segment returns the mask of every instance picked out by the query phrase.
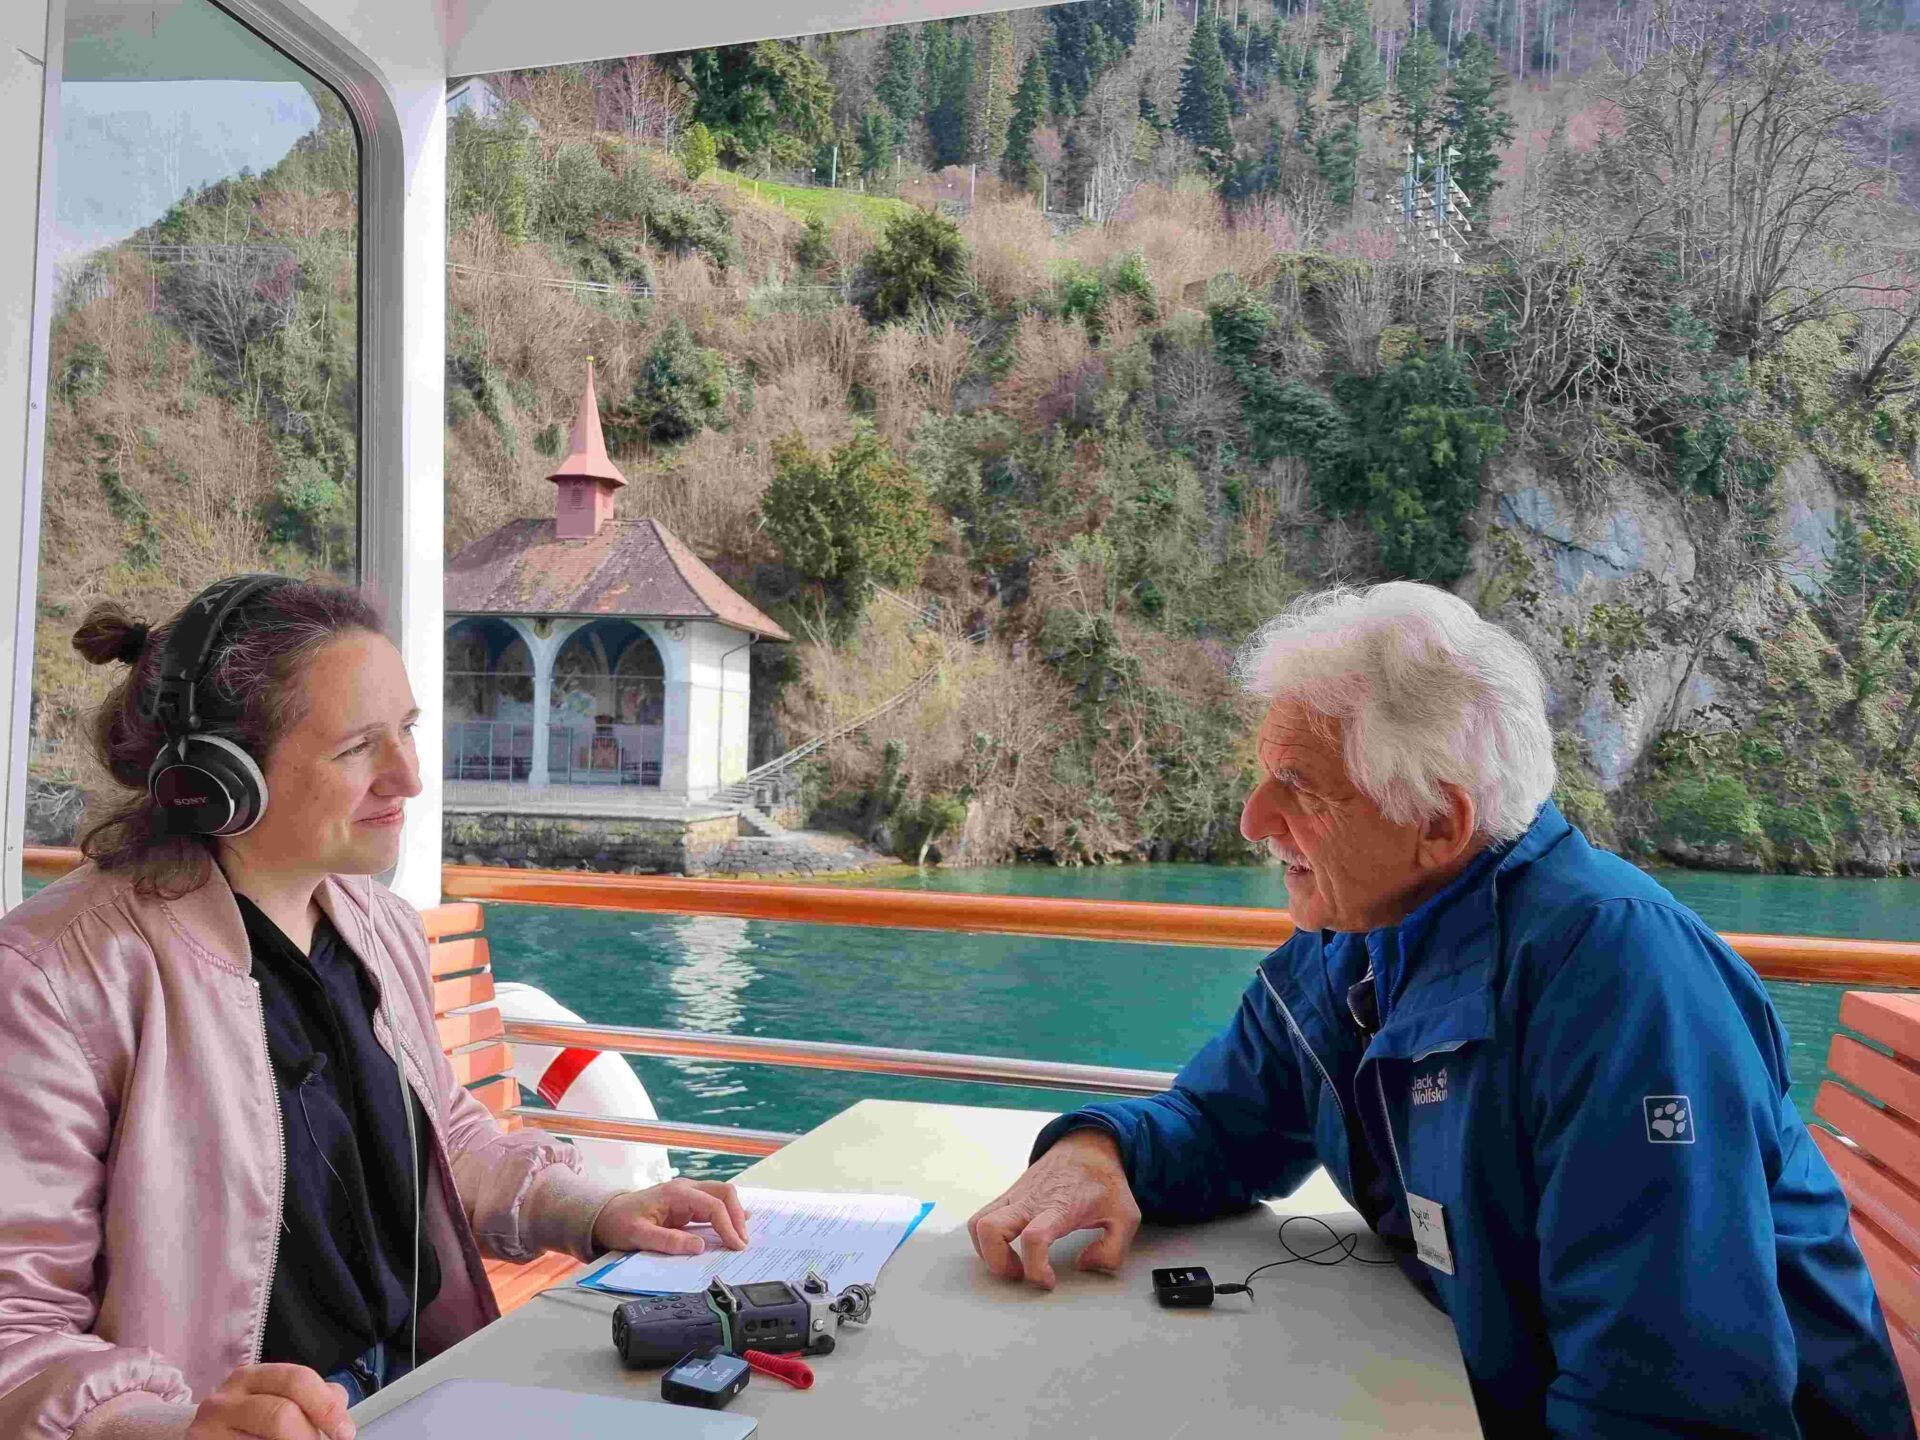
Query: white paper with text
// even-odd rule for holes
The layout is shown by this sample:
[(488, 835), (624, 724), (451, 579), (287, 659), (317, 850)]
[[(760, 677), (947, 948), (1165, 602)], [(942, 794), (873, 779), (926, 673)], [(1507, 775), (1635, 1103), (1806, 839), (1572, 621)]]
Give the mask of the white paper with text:
[(684, 1257), (638, 1253), (593, 1273), (580, 1283), (596, 1289), (638, 1294), (700, 1291), (716, 1275), (732, 1285), (777, 1280), (798, 1284), (812, 1267), (835, 1293), (851, 1283), (875, 1284), (885, 1262), (932, 1207), (906, 1196), (738, 1188), (739, 1198), (750, 1214), (747, 1226), (749, 1248), (730, 1252), (707, 1225), (689, 1227), (708, 1241), (706, 1253)]

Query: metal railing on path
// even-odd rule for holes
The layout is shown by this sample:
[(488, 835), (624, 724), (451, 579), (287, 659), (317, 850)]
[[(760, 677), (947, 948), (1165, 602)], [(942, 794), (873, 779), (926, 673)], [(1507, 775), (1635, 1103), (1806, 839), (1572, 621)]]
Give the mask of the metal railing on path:
[[(1292, 921), (1283, 909), (888, 890), (805, 884), (521, 870), (450, 865), (443, 867), (443, 890), (447, 899), (487, 900), (628, 912), (719, 915), (760, 920), (1240, 948), (1272, 948), (1293, 933)], [(1920, 942), (1732, 933), (1722, 937), (1767, 980), (1920, 988)], [(37, 878), (54, 879), (81, 863), (76, 849), (26, 847), (24, 869)]]

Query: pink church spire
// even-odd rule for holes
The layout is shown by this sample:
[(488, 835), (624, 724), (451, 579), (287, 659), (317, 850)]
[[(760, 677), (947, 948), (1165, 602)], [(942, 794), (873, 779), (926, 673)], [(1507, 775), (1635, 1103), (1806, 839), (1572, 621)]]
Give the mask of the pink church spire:
[(591, 539), (613, 515), (615, 490), (628, 483), (607, 453), (597, 404), (592, 357), (588, 357), (587, 380), (571, 435), (569, 451), (548, 478), (556, 483), (555, 515), (558, 539)]

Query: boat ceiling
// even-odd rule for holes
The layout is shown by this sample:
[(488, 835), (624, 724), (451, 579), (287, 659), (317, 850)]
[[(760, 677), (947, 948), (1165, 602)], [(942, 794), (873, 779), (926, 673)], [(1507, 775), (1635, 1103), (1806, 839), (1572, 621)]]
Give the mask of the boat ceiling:
[[(433, 0), (446, 34), (446, 74), (462, 76), (616, 57), (1027, 8), (1044, 0), (815, 0), (801, 7), (788, 0), (734, 0), (706, 6), (602, 0)], [(212, 16), (198, 0), (68, 0), (68, 48), (63, 75), (70, 80), (287, 79), (285, 68)], [(137, 46), (121, 43), (127, 33), (140, 35)]]
[(449, 74), (458, 76), (647, 53), (661, 53), (769, 38), (778, 38), (1028, 8), (1043, 0), (824, 0), (731, 0), (706, 6), (618, 0), (445, 0), (447, 17)]

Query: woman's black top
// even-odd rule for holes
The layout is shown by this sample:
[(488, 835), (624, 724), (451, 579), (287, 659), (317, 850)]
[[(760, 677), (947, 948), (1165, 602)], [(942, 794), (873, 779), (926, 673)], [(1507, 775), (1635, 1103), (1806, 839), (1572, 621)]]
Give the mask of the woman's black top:
[[(376, 984), (329, 921), (321, 917), (306, 955), (248, 898), (237, 895), (265, 1014), (268, 1048), (279, 1089), (285, 1145), (285, 1187), (278, 1252), (265, 1326), (262, 1361), (299, 1363), (326, 1375), (385, 1339), (405, 1345), (412, 1314), (414, 1197), (402, 1087), (393, 1059), (373, 1035)], [(423, 1232), (419, 1252), (419, 1304), (423, 1310), (438, 1293), (442, 1274), (432, 1245)], [(418, 1146), (415, 1157), (424, 1197), (431, 1141), (426, 1115), (409, 1089)]]

